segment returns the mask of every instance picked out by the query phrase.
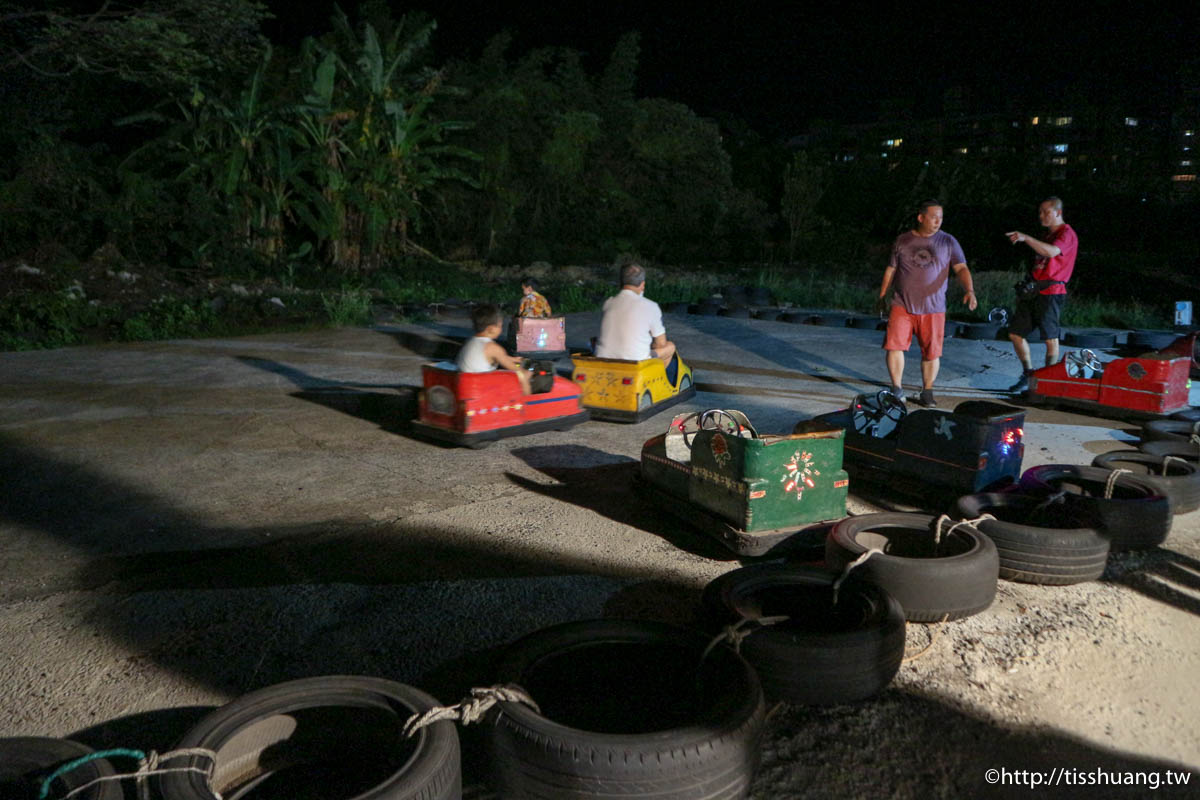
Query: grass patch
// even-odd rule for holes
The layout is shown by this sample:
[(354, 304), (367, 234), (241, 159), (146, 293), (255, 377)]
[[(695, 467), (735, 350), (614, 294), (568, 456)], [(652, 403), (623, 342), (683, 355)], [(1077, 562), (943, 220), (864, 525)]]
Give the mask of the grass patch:
[(369, 323), (371, 316), (371, 295), (367, 290), (351, 288), (344, 288), (340, 291), (333, 293), (324, 293), (320, 295), (323, 307), (331, 325), (335, 327), (345, 327)]

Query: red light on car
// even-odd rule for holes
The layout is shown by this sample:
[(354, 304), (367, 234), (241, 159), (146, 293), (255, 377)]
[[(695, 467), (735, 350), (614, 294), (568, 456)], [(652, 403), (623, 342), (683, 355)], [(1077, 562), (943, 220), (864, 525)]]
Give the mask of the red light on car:
[(988, 459), (988, 453), (981, 453), (979, 457), (977, 468), (978, 471), (982, 471), (986, 468)]
[(632, 385), (632, 379), (627, 377), (622, 379), (622, 385)]
[(583, 373), (577, 373), (576, 378), (577, 381), (585, 381), (587, 376)]
[(1009, 445), (1015, 445), (1019, 443), (1023, 436), (1023, 429), (1019, 428), (1006, 430), (1002, 436), (1002, 443)]

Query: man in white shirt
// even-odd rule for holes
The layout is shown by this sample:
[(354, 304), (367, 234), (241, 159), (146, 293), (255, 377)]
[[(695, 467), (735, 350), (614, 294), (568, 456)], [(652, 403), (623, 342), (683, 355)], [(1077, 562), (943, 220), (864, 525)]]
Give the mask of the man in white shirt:
[(617, 295), (608, 299), (603, 306), (603, 316), (600, 335), (596, 341), (594, 350), (597, 357), (608, 359), (635, 360), (657, 357), (669, 367), (676, 351), (675, 344), (667, 340), (661, 312), (658, 304), (644, 297), (646, 273), (644, 267), (631, 262), (621, 269), (622, 290)]

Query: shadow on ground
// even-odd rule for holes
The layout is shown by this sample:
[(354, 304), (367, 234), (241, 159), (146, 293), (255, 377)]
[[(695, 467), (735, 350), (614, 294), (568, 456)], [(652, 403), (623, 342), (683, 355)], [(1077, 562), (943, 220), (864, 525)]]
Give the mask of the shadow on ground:
[(639, 500), (633, 490), (633, 479), (639, 468), (638, 461), (624, 456), (615, 456), (587, 446), (569, 444), (557, 446), (518, 447), (511, 451), (513, 455), (554, 480), (555, 484), (546, 484), (512, 473), (506, 473), (506, 477), (516, 485), (529, 491), (590, 510), (612, 520), (658, 536), (676, 548), (707, 558), (718, 560), (736, 560), (735, 555), (698, 531), (682, 523), (675, 517)]

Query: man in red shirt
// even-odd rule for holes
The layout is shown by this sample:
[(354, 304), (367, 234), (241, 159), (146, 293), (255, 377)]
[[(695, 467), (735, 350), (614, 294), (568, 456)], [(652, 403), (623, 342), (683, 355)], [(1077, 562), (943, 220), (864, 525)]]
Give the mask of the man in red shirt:
[(1031, 275), (1038, 287), (1033, 294), (1019, 298), (1009, 329), (1009, 336), (1024, 373), (1008, 390), (1014, 392), (1023, 392), (1028, 389), (1030, 376), (1033, 370), (1029, 346), (1025, 337), (1036, 328), (1040, 328), (1046, 348), (1045, 363), (1048, 367), (1057, 362), (1059, 355), (1060, 316), (1066, 299), (1065, 285), (1072, 275), (1078, 248), (1078, 238), (1072, 227), (1064, 222), (1062, 201), (1057, 197), (1049, 197), (1039, 205), (1039, 220), (1048, 231), (1040, 240), (1017, 230), (1005, 234), (1012, 243), (1026, 243), (1035, 254), (1035, 260)]

